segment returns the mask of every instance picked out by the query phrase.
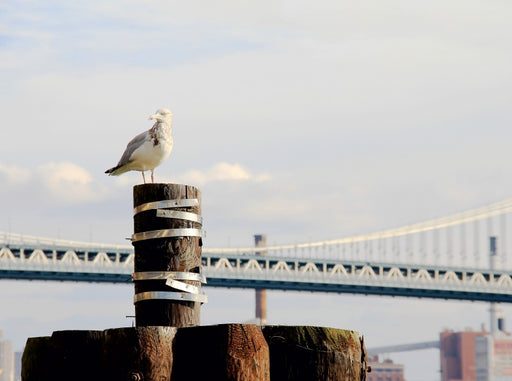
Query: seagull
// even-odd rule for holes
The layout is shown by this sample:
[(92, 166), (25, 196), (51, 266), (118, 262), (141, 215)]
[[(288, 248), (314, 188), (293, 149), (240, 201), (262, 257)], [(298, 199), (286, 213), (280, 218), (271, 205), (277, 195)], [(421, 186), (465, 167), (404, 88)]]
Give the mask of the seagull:
[(132, 170), (141, 171), (144, 183), (146, 183), (145, 175), (145, 171), (151, 171), (151, 182), (154, 183), (154, 169), (169, 157), (173, 146), (172, 129), (172, 112), (165, 108), (161, 108), (148, 118), (156, 121), (152, 128), (134, 137), (128, 144), (121, 158), (116, 166), (105, 171), (106, 174), (117, 176)]

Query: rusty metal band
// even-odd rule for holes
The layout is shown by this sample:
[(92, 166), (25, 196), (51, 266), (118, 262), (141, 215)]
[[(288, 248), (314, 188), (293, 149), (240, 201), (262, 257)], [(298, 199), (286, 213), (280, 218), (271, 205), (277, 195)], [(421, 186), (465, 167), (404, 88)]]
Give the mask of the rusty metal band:
[(156, 213), (156, 217), (169, 218), (185, 220), (195, 222), (202, 224), (203, 220), (202, 216), (199, 215), (195, 213), (186, 212), (173, 210), (163, 209), (157, 209)]
[(180, 207), (190, 207), (199, 206), (199, 199), (176, 199), (174, 200), (165, 200), (146, 203), (140, 205), (134, 208), (134, 215), (135, 215), (141, 212), (153, 209), (173, 208)]
[(207, 283), (206, 278), (203, 274), (198, 273), (186, 272), (176, 272), (154, 271), (150, 271), (146, 272), (136, 272), (132, 274), (132, 279), (137, 281), (142, 280), (163, 280), (172, 279), (181, 280), (198, 281), (202, 283)]
[(144, 292), (135, 294), (134, 299), (134, 303), (146, 300), (166, 300), (187, 301), (192, 302), (207, 303), (208, 299), (206, 294), (196, 294), (175, 292), (157, 291), (151, 291), (149, 292)]
[(177, 229), (167, 229), (157, 230), (135, 233), (132, 236), (131, 240), (134, 242), (151, 239), (165, 238), (180, 237), (204, 237), (204, 232), (202, 229), (188, 228), (181, 228)]

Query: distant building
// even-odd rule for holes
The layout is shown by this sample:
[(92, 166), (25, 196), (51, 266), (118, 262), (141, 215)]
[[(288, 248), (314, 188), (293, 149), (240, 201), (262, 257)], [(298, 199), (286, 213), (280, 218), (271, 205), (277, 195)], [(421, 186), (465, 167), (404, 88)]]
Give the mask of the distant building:
[(475, 341), (475, 347), (476, 369), (477, 381), (499, 381), (512, 380), (512, 339), (503, 332), (494, 336), (488, 335), (477, 337)]
[(440, 334), (440, 351), (441, 381), (476, 381), (475, 348), (475, 338), (489, 334), (486, 332), (475, 332), (469, 330), (462, 332), (445, 331)]
[(22, 359), (23, 351), (19, 351), (21, 352), (16, 352), (14, 353), (15, 363), (15, 368), (14, 381), (21, 381), (21, 373)]
[(2, 371), (0, 374), (0, 381), (14, 381), (14, 353), (12, 347), (12, 343), (9, 341), (2, 340), (2, 332), (0, 329), (0, 368)]
[(369, 364), (368, 364), (371, 368), (371, 372), (367, 376), (367, 381), (405, 381), (404, 374), (404, 366), (400, 364), (395, 364), (392, 360), (388, 359), (384, 360), (383, 362), (379, 362), (378, 356), (374, 356), (369, 359)]

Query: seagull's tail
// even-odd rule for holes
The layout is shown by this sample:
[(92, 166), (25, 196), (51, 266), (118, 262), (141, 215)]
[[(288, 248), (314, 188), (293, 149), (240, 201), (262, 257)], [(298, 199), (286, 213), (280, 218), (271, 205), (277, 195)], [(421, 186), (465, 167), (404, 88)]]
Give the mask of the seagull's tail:
[(116, 176), (121, 175), (121, 174), (126, 172), (127, 170), (122, 166), (116, 166), (106, 170), (105, 173), (111, 176)]

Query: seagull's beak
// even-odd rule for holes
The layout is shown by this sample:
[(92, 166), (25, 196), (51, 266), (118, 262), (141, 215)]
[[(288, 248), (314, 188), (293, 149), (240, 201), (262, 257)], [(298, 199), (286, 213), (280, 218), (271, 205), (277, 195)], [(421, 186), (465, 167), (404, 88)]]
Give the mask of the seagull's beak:
[(156, 119), (154, 120), (159, 120), (161, 119), (161, 115), (159, 114), (155, 114), (151, 115), (148, 119), (149, 120)]

